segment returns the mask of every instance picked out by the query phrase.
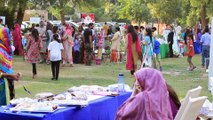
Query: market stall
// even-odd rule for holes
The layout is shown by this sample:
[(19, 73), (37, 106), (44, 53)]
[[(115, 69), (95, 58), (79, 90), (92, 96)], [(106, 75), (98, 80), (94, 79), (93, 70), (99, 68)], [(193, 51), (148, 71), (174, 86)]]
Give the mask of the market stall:
[[(106, 91), (104, 90), (100, 87), (96, 87), (96, 89), (90, 88), (88, 89), (82, 88), (86, 91), (94, 91), (90, 94), (86, 93), (86, 96), (82, 95), (79, 91), (78, 87), (67, 90), (70, 91), (62, 94), (52, 95), (50, 96), (56, 96), (52, 98), (48, 96), (48, 101), (44, 100), (40, 101), (34, 101), (35, 99), (26, 98), (22, 98), (22, 100), (21, 107), (18, 105), (13, 106), (17, 101), (18, 100), (11, 102), (11, 104), (5, 107), (0, 107), (0, 120), (71, 120), (69, 119), (78, 120), (114, 120), (115, 114), (120, 105), (127, 99), (131, 96), (131, 92), (123, 92), (119, 94), (115, 92)], [(63, 99), (63, 95), (67, 97), (68, 96), (71, 91), (72, 98), (74, 96), (75, 99), (71, 99), (74, 100), (78, 100), (74, 102), (72, 101), (67, 101), (67, 99), (62, 102), (59, 101)], [(51, 109), (47, 109), (47, 107), (44, 107), (43, 104), (50, 106), (55, 108)], [(39, 105), (33, 109), (30, 109), (35, 103)], [(38, 97), (42, 98), (44, 94), (40, 94), (36, 97)], [(33, 104), (26, 105), (29, 101)], [(30, 106), (24, 108), (23, 106)], [(76, 89), (77, 93), (75, 92), (73, 93)], [(85, 102), (81, 102), (84, 101), (85, 99)], [(45, 99), (47, 99), (46, 96)], [(76, 99), (77, 96), (78, 99)], [(18, 106), (19, 108), (16, 107)]]

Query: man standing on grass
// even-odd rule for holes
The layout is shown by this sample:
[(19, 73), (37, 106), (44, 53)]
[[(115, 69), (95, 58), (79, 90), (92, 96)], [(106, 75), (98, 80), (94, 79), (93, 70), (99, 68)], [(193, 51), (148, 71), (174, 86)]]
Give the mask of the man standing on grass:
[(93, 39), (92, 28), (93, 30), (94, 24), (93, 23), (89, 23), (88, 27), (84, 32), (83, 36), (83, 40), (85, 48), (86, 54), (86, 59), (85, 64), (89, 66), (90, 66), (92, 62), (91, 63), (92, 57)]
[(172, 48), (174, 40), (173, 39), (174, 37), (173, 26), (171, 26), (170, 29), (171, 30), (169, 34), (168, 33), (168, 37), (167, 40), (168, 38), (169, 50), (169, 54), (172, 59), (173, 55), (173, 46)]
[(202, 51), (202, 67), (206, 66), (206, 68), (207, 69), (208, 69), (209, 61), (209, 60), (206, 61), (206, 65), (205, 64), (205, 59), (210, 57), (210, 49), (211, 37), (209, 33), (209, 28), (210, 27), (206, 26), (204, 32), (206, 33), (201, 36)]

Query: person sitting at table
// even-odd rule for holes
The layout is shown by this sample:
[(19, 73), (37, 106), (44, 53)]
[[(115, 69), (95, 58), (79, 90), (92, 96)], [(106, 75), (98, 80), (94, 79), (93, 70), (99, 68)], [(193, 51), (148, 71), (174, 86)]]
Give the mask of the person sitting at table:
[(172, 112), (170, 102), (169, 92), (168, 92), (165, 80), (160, 72), (152, 68), (144, 68), (135, 72), (135, 76), (136, 80), (132, 94), (132, 96), (126, 101), (124, 103), (118, 110), (116, 114), (116, 120), (173, 120)]

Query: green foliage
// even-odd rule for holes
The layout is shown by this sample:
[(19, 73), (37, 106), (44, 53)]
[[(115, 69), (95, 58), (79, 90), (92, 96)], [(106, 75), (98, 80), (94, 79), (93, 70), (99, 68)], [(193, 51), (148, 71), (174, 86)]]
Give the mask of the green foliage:
[(198, 16), (200, 15), (197, 13), (200, 13), (196, 11), (199, 11), (193, 8), (191, 8), (191, 9), (187, 17), (186, 16), (187, 20), (186, 18), (186, 23), (188, 26), (192, 26), (196, 25), (196, 23), (199, 18)]
[(147, 6), (143, 0), (118, 0), (120, 7), (119, 11), (118, 12), (119, 18), (126, 18), (131, 21), (135, 20), (135, 21), (140, 23), (141, 22), (143, 21), (148, 22), (149, 18), (150, 18), (149, 9), (148, 10)]
[(58, 19), (62, 18), (61, 17), (60, 13), (60, 9), (59, 8), (55, 8), (51, 6), (46, 9), (52, 14), (52, 15)]
[[(212, 0), (178, 0), (181, 2), (181, 6), (182, 16), (179, 20), (181, 22), (189, 26), (195, 25), (196, 21), (201, 20), (201, 22), (206, 23), (203, 21), (208, 21), (208, 20), (213, 14), (213, 4)], [(206, 6), (204, 7), (204, 11), (207, 11), (203, 13), (201, 12), (201, 10), (202, 12), (202, 6)], [(202, 15), (200, 14), (204, 14), (204, 19), (200, 16)]]
[[(62, 17), (63, 15), (61, 14), (70, 15), (74, 15), (76, 9), (80, 9), (83, 13), (83, 11), (96, 12), (100, 14), (100, 15), (104, 14), (98, 11), (98, 7), (102, 4), (101, 3), (105, 1), (106, 0), (86, 0), (88, 1), (82, 0), (31, 0), (29, 1), (35, 5), (32, 7), (36, 8), (45, 9), (49, 11), (52, 15), (58, 19), (63, 19)], [(75, 17), (76, 19), (76, 16)]]
[[(13, 22), (15, 18), (15, 10), (18, 10), (18, 7), (24, 8), (35, 9), (46, 9), (54, 16), (58, 19), (62, 19), (64, 15), (74, 15), (77, 9), (81, 13), (95, 13), (96, 17), (96, 21), (118, 21), (121, 19), (126, 19), (130, 21), (135, 21), (139, 23), (142, 22), (152, 22), (157, 19), (160, 22), (169, 24), (177, 21), (184, 25), (193, 26), (199, 19), (203, 20), (207, 20), (213, 16), (213, 0), (17, 0), (4, 0), (0, 0), (0, 7), (0, 15), (6, 15), (7, 20), (7, 24)], [(206, 15), (202, 18), (201, 15), (202, 6), (205, 6)], [(25, 4), (27, 1), (27, 5)]]
[(149, 6), (152, 16), (153, 17), (159, 19), (163, 22), (169, 24), (173, 23), (175, 20), (181, 16), (181, 12), (180, 3), (176, 0), (158, 0), (160, 1), (151, 2), (153, 3), (148, 3), (148, 8)]
[(207, 13), (208, 18), (211, 18), (213, 15), (213, 0), (208, 0), (207, 5), (207, 9), (206, 7)]
[[(6, 23), (9, 28), (13, 28), (14, 23), (17, 22), (21, 23), (21, 22), (23, 18), (19, 16), (21, 12), (22, 13), (23, 13), (26, 7), (26, 2), (29, 0), (17, 0), (19, 1), (15, 0), (0, 0), (0, 15), (2, 16), (6, 16)], [(19, 15), (15, 15), (16, 11), (17, 10), (19, 11), (17, 11)]]
[(181, 23), (179, 24), (186, 25), (187, 21), (187, 17), (191, 7), (190, 6), (190, 1), (188, 0), (180, 0), (181, 12), (181, 17), (178, 18), (178, 21)]
[(109, 16), (110, 16), (112, 21), (116, 21), (116, 20), (118, 17), (117, 11), (119, 10), (119, 6), (117, 4), (113, 4), (113, 3), (108, 2), (106, 3), (105, 4), (104, 13)]

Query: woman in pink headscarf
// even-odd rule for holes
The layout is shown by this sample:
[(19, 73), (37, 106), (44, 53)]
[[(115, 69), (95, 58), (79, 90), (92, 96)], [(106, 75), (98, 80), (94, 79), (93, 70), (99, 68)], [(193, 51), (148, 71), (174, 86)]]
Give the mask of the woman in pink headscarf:
[(72, 36), (73, 28), (69, 25), (71, 24), (66, 24), (66, 26), (64, 34), (62, 38), (63, 42), (65, 58), (63, 60), (63, 66), (67, 63), (71, 64), (70, 65), (71, 68), (73, 65), (72, 49), (73, 45), (73, 40)]
[(15, 53), (17, 55), (23, 55), (22, 40), (21, 31), (20, 26), (17, 22), (17, 24), (15, 24), (13, 32), (13, 38), (15, 50), (14, 54)]
[(168, 93), (165, 81), (163, 78), (162, 74), (158, 71), (154, 69), (150, 68), (146, 68), (138, 70), (134, 73), (136, 80), (132, 96), (120, 107), (116, 114), (116, 120), (173, 120), (173, 119), (169, 98), (169, 93)]

